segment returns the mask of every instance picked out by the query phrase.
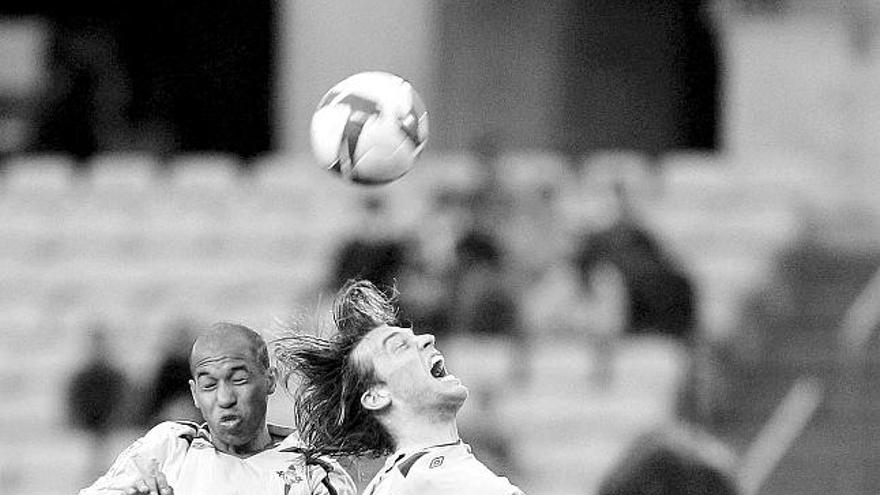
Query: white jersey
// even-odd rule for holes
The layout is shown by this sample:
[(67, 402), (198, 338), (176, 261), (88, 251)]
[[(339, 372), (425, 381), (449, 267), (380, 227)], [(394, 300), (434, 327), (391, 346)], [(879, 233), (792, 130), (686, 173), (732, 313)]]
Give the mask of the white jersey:
[(495, 475), (483, 464), (473, 456), (470, 446), (459, 441), (453, 443), (434, 446), (412, 451), (399, 451), (388, 457), (383, 467), (364, 490), (363, 495), (444, 495), (448, 494), (465, 495), (522, 495), (522, 491), (509, 482), (507, 478)]
[(356, 488), (352, 480), (337, 462), (323, 460), (307, 466), (303, 455), (295, 449), (301, 445), (292, 431), (272, 426), (270, 430), (274, 438), (284, 435), (273, 447), (246, 458), (241, 458), (217, 451), (210, 441), (210, 433), (203, 427), (185, 422), (162, 422), (120, 454), (108, 472), (89, 487), (80, 491), (80, 495), (120, 494), (128, 487), (141, 478), (138, 464), (147, 465), (154, 458), (176, 495), (306, 495), (319, 494), (356, 495)]

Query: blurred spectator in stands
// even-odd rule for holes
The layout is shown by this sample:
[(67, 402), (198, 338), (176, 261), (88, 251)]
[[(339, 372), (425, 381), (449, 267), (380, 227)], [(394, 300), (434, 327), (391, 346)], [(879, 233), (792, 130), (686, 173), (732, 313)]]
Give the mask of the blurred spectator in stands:
[(151, 427), (165, 420), (185, 420), (201, 422), (203, 418), (193, 402), (188, 382), (190, 377), (189, 356), (195, 337), (195, 322), (186, 318), (181, 318), (173, 322), (168, 326), (159, 367), (147, 388), (143, 416), (146, 426)]
[(351, 279), (367, 279), (384, 290), (394, 286), (409, 256), (410, 242), (405, 235), (395, 231), (393, 219), (389, 215), (384, 199), (377, 195), (369, 195), (363, 201), (363, 212), (362, 229), (344, 242), (336, 257), (334, 265), (331, 290), (335, 291)]
[(91, 440), (91, 451), (88, 477), (100, 472), (104, 465), (110, 435), (115, 428), (124, 426), (125, 416), (128, 379), (123, 372), (114, 362), (107, 341), (108, 328), (102, 323), (95, 323), (89, 331), (88, 340), (88, 357), (84, 365), (74, 373), (69, 384), (66, 401), (70, 423), (73, 427), (86, 433)]
[(619, 208), (619, 216), (608, 228), (584, 234), (575, 254), (575, 262), (584, 281), (588, 287), (592, 284), (591, 279), (601, 270), (617, 270), (624, 284), (628, 309), (624, 331), (632, 334), (657, 333), (680, 338), (682, 342), (691, 343), (696, 329), (696, 302), (692, 283), (665, 252), (648, 230), (641, 225), (633, 210), (624, 187), (618, 183), (615, 190)]
[(710, 435), (683, 425), (678, 425), (645, 433), (634, 442), (625, 456), (605, 478), (598, 491), (599, 495), (736, 495), (739, 490), (732, 472), (734, 457), (729, 448)]
[(455, 333), (491, 337), (505, 337), (519, 342), (524, 337), (517, 302), (506, 279), (504, 260), (500, 247), (488, 233), (475, 230), (467, 233), (456, 244), (456, 265), (452, 267), (450, 294), (453, 309), (452, 324)]
[[(688, 348), (688, 371), (679, 395), (679, 414), (690, 420), (705, 421), (708, 414), (705, 398), (707, 376), (714, 374), (716, 365), (710, 344), (701, 339), (698, 330), (697, 296), (691, 281), (685, 273), (665, 251), (649, 230), (642, 225), (624, 186), (619, 182), (615, 187), (617, 215), (608, 227), (584, 235), (575, 249), (574, 259), (577, 270), (587, 291), (604, 290), (614, 297), (623, 298), (618, 313), (621, 318), (618, 326), (623, 334), (636, 335), (663, 335), (674, 339)], [(606, 349), (597, 354), (610, 361), (612, 354), (610, 344), (604, 340)], [(608, 368), (599, 366), (600, 373)]]
[(449, 271), (456, 261), (455, 247), (461, 233), (468, 221), (469, 211), (467, 204), (468, 193), (457, 188), (444, 185), (431, 192), (429, 209), (423, 218), (430, 219), (431, 229), (416, 229), (413, 233), (414, 242), (398, 279), (400, 316), (402, 322), (411, 322), (427, 333), (432, 333), (441, 343), (449, 336), (451, 323), (450, 306)]
[(477, 214), (476, 219), (478, 223), (477, 228), (484, 230), (493, 230), (497, 231), (508, 218), (515, 199), (502, 187), (499, 177), (499, 159), (503, 146), (501, 139), (496, 132), (488, 131), (474, 139), (470, 144), (470, 152), (477, 160), (478, 170), (477, 185), (469, 200), (469, 206), (472, 211)]
[(458, 334), (467, 333), (480, 336), (505, 336), (519, 341), (523, 336), (516, 299), (509, 282), (509, 269), (506, 248), (503, 243), (502, 229), (508, 220), (513, 200), (500, 185), (498, 177), (498, 160), (501, 144), (496, 134), (489, 132), (475, 138), (471, 145), (471, 152), (478, 161), (479, 169), (478, 183), (472, 194), (465, 198), (462, 228), (455, 241), (453, 262), (448, 268), (447, 276), (451, 314), (452, 331)]

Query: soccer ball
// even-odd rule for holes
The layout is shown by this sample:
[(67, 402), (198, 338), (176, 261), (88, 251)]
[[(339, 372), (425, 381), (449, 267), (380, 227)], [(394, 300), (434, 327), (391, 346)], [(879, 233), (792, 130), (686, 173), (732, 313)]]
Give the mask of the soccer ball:
[(311, 121), (311, 139), (312, 151), (320, 166), (358, 184), (385, 184), (400, 178), (412, 169), (428, 138), (428, 115), (424, 104), (412, 85), (401, 77), (385, 72), (363, 72), (348, 77), (331, 88), (321, 99)]

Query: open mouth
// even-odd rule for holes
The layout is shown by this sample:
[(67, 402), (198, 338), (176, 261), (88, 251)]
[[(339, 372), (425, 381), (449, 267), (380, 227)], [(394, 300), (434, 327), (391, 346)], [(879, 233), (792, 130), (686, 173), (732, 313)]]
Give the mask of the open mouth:
[(445, 361), (441, 355), (437, 355), (432, 358), (432, 364), (430, 369), (430, 373), (434, 378), (439, 379), (447, 376), (448, 372), (445, 366)]

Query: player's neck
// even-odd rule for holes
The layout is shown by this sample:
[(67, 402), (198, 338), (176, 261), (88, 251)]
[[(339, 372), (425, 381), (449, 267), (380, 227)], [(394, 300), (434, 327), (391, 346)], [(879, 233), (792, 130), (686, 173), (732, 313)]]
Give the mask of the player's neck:
[(215, 448), (220, 451), (230, 455), (242, 458), (246, 458), (261, 452), (269, 448), (274, 444), (267, 426), (264, 426), (253, 440), (245, 444), (239, 445), (226, 444), (216, 439), (214, 441)]
[(455, 418), (449, 420), (429, 422), (412, 421), (400, 426), (394, 434), (396, 450), (401, 451), (402, 450), (407, 451), (416, 450), (432, 446), (453, 443), (460, 439)]

